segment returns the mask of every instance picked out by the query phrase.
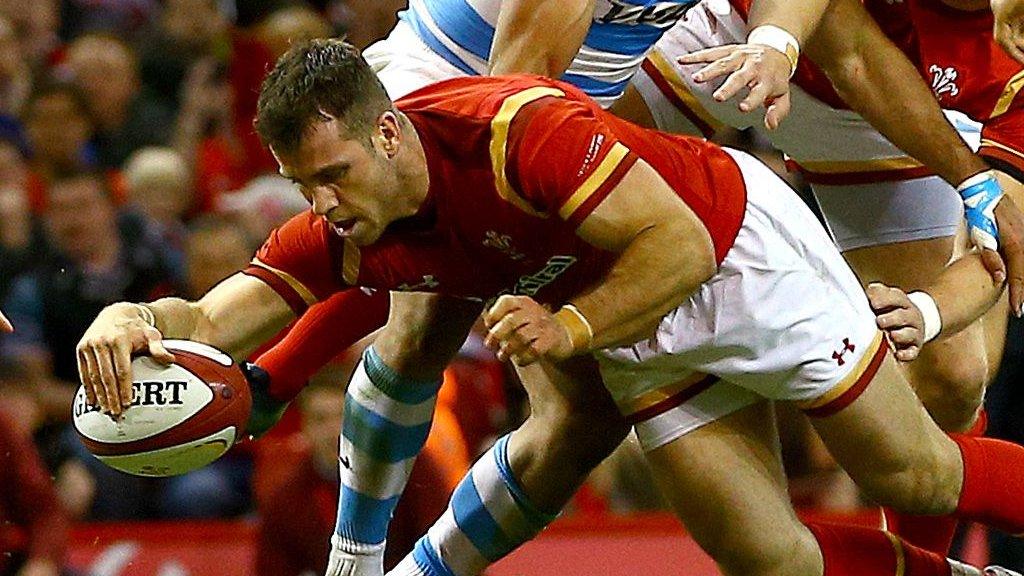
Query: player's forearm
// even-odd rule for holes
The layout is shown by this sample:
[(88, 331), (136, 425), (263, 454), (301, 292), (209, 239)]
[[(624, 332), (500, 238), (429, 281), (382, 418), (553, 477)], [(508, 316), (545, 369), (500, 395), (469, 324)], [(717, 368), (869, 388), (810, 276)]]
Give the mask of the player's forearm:
[(975, 252), (960, 258), (945, 269), (931, 286), (924, 289), (935, 301), (941, 320), (941, 332), (939, 338), (956, 334), (984, 315), (998, 300), (1003, 291), (1003, 286), (993, 282), (990, 274), (984, 266), (979, 254)]
[(715, 273), (713, 246), (706, 235), (695, 234), (687, 227), (667, 224), (642, 231), (620, 256), (615, 265), (598, 287), (571, 300), (592, 326), (594, 333), (591, 349), (631, 343), (649, 336), (665, 314), (683, 302), (702, 283)]
[(801, 0), (795, 3), (791, 0), (753, 0), (748, 18), (748, 29), (752, 30), (758, 26), (770, 24), (783, 29), (790, 33), (802, 46), (806, 44), (818, 26), (829, 4), (829, 0)]
[(971, 176), (986, 169), (982, 160), (972, 153), (945, 118), (931, 91), (921, 78), (916, 68), (896, 46), (888, 40), (859, 3), (854, 0), (834, 0), (820, 27), (805, 48), (805, 52), (826, 72), (841, 97), (894, 144), (927, 166), (955, 186)]
[(532, 73), (556, 78), (562, 75), (569, 66), (584, 41), (592, 19), (595, 4), (594, 0), (505, 0), (502, 4), (491, 49), (490, 72), (494, 75), (518, 73)]

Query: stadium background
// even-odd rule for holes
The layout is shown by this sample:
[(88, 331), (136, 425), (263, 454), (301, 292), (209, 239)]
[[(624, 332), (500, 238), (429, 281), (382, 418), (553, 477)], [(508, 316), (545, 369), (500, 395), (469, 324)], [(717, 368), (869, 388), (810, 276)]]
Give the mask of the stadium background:
[[(62, 568), (51, 572), (84, 576), (291, 575), (322, 573), (337, 491), (334, 461), (343, 394), (339, 389), (359, 349), (347, 351), (319, 375), (274, 431), (255, 443), (244, 444), (210, 467), (173, 480), (143, 480), (107, 470), (85, 452), (70, 429), (70, 400), (75, 388), (74, 346), (91, 319), (105, 303), (175, 294), (195, 297), (244, 264), (271, 228), (304, 207), (300, 196), (280, 177), (250, 128), (261, 75), (292, 39), (342, 34), (361, 47), (386, 34), (404, 0), (0, 0), (0, 306), (16, 324), (17, 332), (0, 339), (0, 576), (29, 574), (18, 567), (29, 557), (51, 558)], [(629, 442), (597, 470), (560, 520), (537, 540), (491, 570), (490, 575), (647, 574), (712, 575), (715, 569), (652, 492), (644, 463)], [(471, 339), (448, 373), (434, 430), (389, 534), (391, 553), (400, 556), (443, 509), (448, 493), (477, 454), (522, 417), (523, 395), (510, 372)], [(784, 451), (793, 497), (804, 514), (872, 524), (878, 518), (795, 413), (779, 409)], [(1010, 440), (1024, 440), (1021, 419), (1022, 326), (1012, 323), (1004, 371), (989, 397), (990, 432)], [(1004, 536), (966, 527), (957, 547), (966, 558), (1024, 569), (1022, 546)], [(730, 134), (726, 142), (759, 148), (746, 134)], [(767, 162), (785, 172), (779, 157), (761, 149)]]

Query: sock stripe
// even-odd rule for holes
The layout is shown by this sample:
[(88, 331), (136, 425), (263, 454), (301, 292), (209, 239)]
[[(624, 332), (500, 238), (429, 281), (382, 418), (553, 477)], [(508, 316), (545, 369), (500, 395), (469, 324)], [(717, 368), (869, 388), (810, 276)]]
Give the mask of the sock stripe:
[(473, 467), (470, 477), (484, 505), (506, 534), (514, 541), (524, 541), (531, 538), (547, 524), (533, 522), (531, 517), (519, 504), (508, 488), (506, 478), (501, 473), (494, 458), (484, 457)]
[(483, 556), (477, 547), (460, 528), (456, 522), (453, 511), (449, 506), (438, 521), (429, 529), (426, 537), (430, 548), (448, 571), (457, 576), (475, 576), (483, 571), (491, 562)]
[(558, 514), (549, 514), (540, 510), (533, 505), (528, 497), (518, 484), (508, 459), (508, 448), (509, 434), (497, 440), (492, 451), (495, 462), (504, 484), (508, 489), (515, 501), (529, 521), (533, 524), (540, 527), (546, 526), (556, 518)]
[(384, 462), (398, 462), (416, 456), (422, 448), (429, 433), (431, 425), (430, 421), (414, 426), (401, 426), (353, 401), (346, 401), (344, 409), (343, 434), (352, 444), (375, 459)]
[(392, 513), (398, 501), (398, 497), (379, 500), (359, 493), (342, 484), (341, 489), (336, 529), (336, 533), (343, 538), (356, 542), (376, 545), (384, 542)]
[(425, 535), (417, 541), (412, 552), (413, 557), (417, 565), (425, 576), (456, 576), (445, 564)]
[[(348, 391), (348, 396), (366, 410), (379, 414), (387, 414), (387, 419), (395, 424), (406, 427), (419, 425), (432, 419), (436, 398), (436, 392), (421, 402), (413, 404), (398, 401), (390, 397), (376, 386), (372, 385), (352, 386)], [(362, 364), (360, 364), (356, 371), (362, 371)]]
[(340, 460), (345, 459), (347, 466), (339, 462), (340, 482), (344, 485), (366, 496), (382, 500), (401, 495), (416, 459), (411, 458), (397, 462), (382, 462), (374, 459), (354, 446), (348, 439), (342, 436), (340, 443)]
[(462, 481), (456, 488), (452, 498), (451, 505), (457, 525), (486, 559), (493, 561), (499, 558), (512, 549), (514, 545), (485, 506), (472, 480), (473, 471), (470, 476)]
[(422, 381), (406, 378), (386, 365), (371, 345), (364, 352), (360, 363), (369, 379), (381, 391), (394, 400), (407, 404), (418, 404), (435, 395), (444, 380), (426, 380)]

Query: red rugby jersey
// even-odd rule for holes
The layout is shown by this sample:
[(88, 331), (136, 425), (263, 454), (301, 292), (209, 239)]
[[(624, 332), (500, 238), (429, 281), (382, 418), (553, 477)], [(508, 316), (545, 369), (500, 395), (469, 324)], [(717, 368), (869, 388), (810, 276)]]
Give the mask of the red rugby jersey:
[(488, 299), (504, 293), (527, 294), (554, 305), (594, 284), (607, 272), (617, 256), (587, 244), (574, 233), (578, 226), (605, 198), (639, 157), (651, 165), (702, 220), (711, 235), (719, 263), (732, 245), (745, 213), (746, 195), (742, 177), (733, 159), (718, 147), (700, 140), (641, 129), (604, 111), (573, 86), (541, 77), (518, 76), (497, 78), (458, 78), (426, 87), (395, 103), (414, 124), (425, 151), (430, 179), (429, 195), (416, 216), (392, 224), (375, 244), (359, 248), (337, 236), (325, 220), (306, 211), (272, 233), (246, 272), (271, 284), (297, 311), (347, 286), (438, 292), (455, 296)]

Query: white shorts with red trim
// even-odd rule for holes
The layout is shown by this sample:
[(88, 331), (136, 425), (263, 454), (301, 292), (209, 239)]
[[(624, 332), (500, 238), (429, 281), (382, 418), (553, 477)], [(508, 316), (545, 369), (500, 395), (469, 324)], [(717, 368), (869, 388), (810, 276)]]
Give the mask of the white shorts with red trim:
[(708, 47), (745, 42), (746, 24), (726, 0), (704, 0), (690, 11), (687, 18), (668, 31), (658, 42), (634, 82), (661, 130), (707, 136), (726, 125), (738, 129), (753, 128), (792, 161), (791, 167), (798, 167), (813, 189), (837, 245), (844, 250), (876, 245), (955, 235), (962, 216), (960, 201), (952, 188), (890, 142), (858, 114), (832, 108), (795, 86), (791, 89), (792, 109), (778, 129), (770, 131), (763, 127), (763, 110), (740, 113), (735, 101), (718, 102), (711, 96), (721, 82), (696, 84), (690, 75), (701, 67), (676, 64), (676, 56)]
[(448, 62), (425, 44), (407, 23), (400, 19), (389, 35), (363, 50), (363, 57), (378, 76), (392, 100), (396, 100), (414, 91), (434, 83), (453, 78), (466, 76), (466, 74)]
[(644, 449), (652, 450), (710, 422), (765, 398), (798, 402), (807, 411), (831, 410), (838, 402), (850, 401), (846, 393), (867, 384), (862, 377), (884, 354), (881, 336), (861, 285), (811, 212), (787, 185), (758, 160), (742, 152), (728, 150), (740, 166), (747, 187), (748, 201), (744, 222), (717, 274), (681, 305), (665, 316), (651, 338), (627, 347), (606, 350), (597, 354), (605, 382), (624, 413), (633, 420)]

